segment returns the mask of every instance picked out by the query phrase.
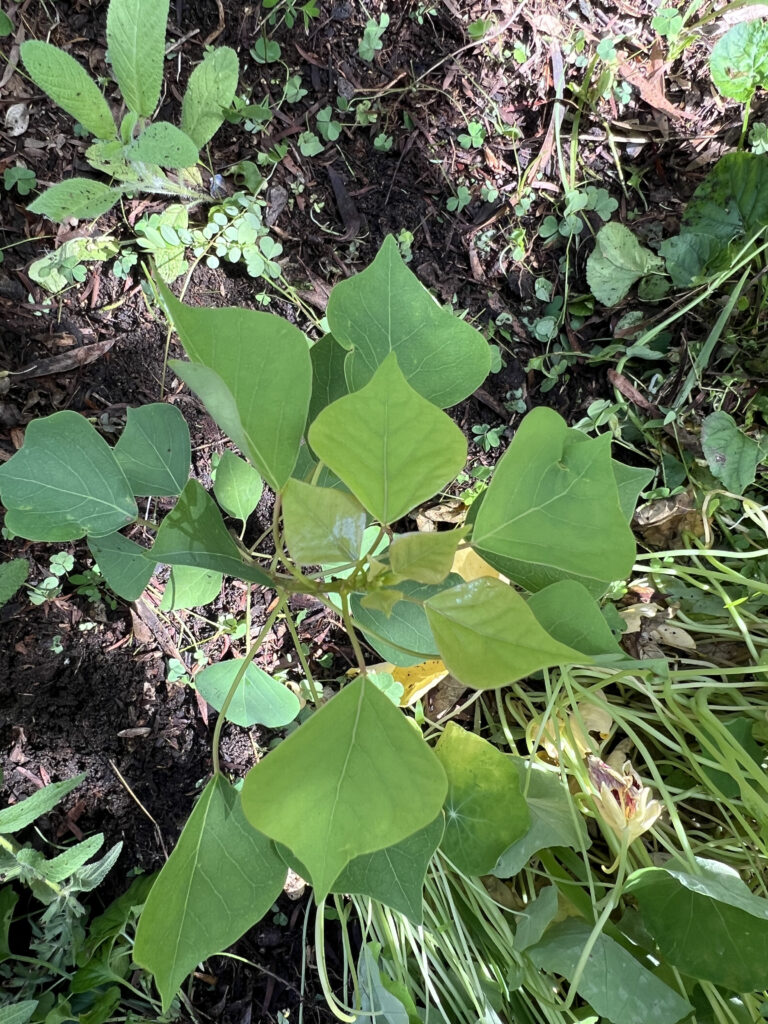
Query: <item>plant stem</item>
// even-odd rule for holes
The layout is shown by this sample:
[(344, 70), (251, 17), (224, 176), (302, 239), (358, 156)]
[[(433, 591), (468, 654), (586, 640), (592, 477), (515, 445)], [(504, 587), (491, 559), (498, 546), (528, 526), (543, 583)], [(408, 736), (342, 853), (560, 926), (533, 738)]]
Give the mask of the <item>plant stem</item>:
[(212, 758), (214, 775), (220, 774), (219, 744), (226, 713), (245, 674), (278, 616), (281, 612), (286, 601), (282, 596), (263, 626), (257, 638), (249, 649), (241, 664), (219, 712), (212, 739)]

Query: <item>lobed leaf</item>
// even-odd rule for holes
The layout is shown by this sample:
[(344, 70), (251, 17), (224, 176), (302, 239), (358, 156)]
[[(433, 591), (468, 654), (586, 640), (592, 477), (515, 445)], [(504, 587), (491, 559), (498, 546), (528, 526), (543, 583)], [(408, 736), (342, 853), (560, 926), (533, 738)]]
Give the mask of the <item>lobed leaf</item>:
[(35, 84), (59, 106), (78, 121), (86, 130), (100, 139), (113, 139), (116, 134), (116, 125), (107, 101), (95, 82), (78, 61), (64, 51), (46, 42), (35, 40), (29, 40), (21, 44), (20, 54), (25, 67)]
[(640, 278), (652, 273), (663, 271), (665, 263), (649, 249), (641, 245), (633, 233), (625, 226), (617, 222), (611, 222), (603, 226), (597, 233), (594, 250), (587, 259), (587, 281), (590, 289), (597, 300), (607, 306), (612, 306), (621, 301)]
[(5, 525), (15, 533), (29, 540), (44, 541), (74, 540), (84, 536), (103, 537), (135, 521), (138, 511), (131, 488), (111, 448), (84, 417), (68, 409), (33, 421), (27, 427), (24, 446), (7, 462), (0, 467), (0, 496), (7, 510)]

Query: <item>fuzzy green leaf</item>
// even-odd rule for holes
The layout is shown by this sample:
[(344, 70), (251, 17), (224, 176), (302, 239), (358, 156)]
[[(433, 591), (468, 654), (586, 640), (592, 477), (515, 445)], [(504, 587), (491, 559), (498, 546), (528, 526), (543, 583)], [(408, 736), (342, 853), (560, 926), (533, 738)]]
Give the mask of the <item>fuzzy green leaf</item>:
[(182, 129), (193, 141), (199, 151), (212, 138), (224, 122), (226, 110), (230, 107), (237, 91), (239, 64), (235, 51), (223, 45), (207, 53), (202, 61), (193, 71), (189, 79), (182, 106)]
[(193, 166), (197, 162), (198, 148), (188, 136), (178, 128), (168, 122), (155, 122), (147, 127), (136, 140), (127, 147), (126, 154), (129, 161), (158, 165), (165, 168), (179, 169)]
[(12, 834), (19, 831), (53, 809), (64, 797), (81, 783), (85, 777), (84, 773), (71, 779), (56, 783), (50, 784), (36, 791), (30, 796), (16, 804), (0, 809), (0, 834)]
[(158, 103), (162, 86), (166, 28), (169, 10), (169, 0), (110, 0), (107, 17), (107, 43), (113, 73), (128, 108), (140, 117), (151, 117)]
[(29, 40), (21, 44), (20, 53), (25, 67), (33, 81), (60, 107), (81, 123), (86, 130), (100, 139), (110, 139), (116, 136), (116, 126), (109, 105), (95, 82), (78, 61), (69, 54), (45, 41)]
[(55, 222), (61, 222), (69, 218), (90, 220), (98, 217), (113, 207), (118, 201), (122, 193), (119, 189), (110, 187), (98, 181), (82, 178), (73, 178), (49, 187), (28, 206), (30, 212), (44, 216)]
[(710, 70), (713, 82), (723, 96), (748, 104), (757, 88), (768, 88), (768, 22), (762, 19), (756, 19), (733, 25), (715, 44), (710, 55)]
[(663, 271), (665, 262), (647, 248), (641, 245), (633, 233), (625, 226), (617, 222), (612, 222), (603, 226), (596, 235), (595, 246), (587, 261), (587, 281), (590, 289), (597, 300), (607, 306), (614, 305), (623, 299), (635, 282), (649, 273)]
[(26, 558), (16, 558), (6, 562), (0, 563), (0, 606), (8, 602), (25, 582), (28, 576), (29, 564)]

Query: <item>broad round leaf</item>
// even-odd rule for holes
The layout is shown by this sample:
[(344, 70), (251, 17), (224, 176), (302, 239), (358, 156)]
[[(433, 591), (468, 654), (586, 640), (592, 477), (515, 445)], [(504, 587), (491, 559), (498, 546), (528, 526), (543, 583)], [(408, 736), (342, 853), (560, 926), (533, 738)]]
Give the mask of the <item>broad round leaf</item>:
[(155, 882), (141, 914), (133, 952), (136, 962), (150, 970), (154, 976), (166, 1012), (181, 983), (200, 961), (227, 948), (266, 913), (282, 890), (287, 868), (269, 840), (250, 826), (243, 815), (237, 792), (221, 775), (216, 775), (207, 785), (187, 822), (175, 848)]
[[(257, 666), (250, 664), (247, 669), (226, 712), (226, 719), (246, 729), (257, 723), (270, 728), (281, 728), (294, 720), (300, 710), (299, 700), (294, 693)], [(241, 666), (241, 660), (235, 659), (214, 664), (195, 675), (195, 686), (209, 704), (219, 712)]]
[(222, 574), (213, 570), (183, 565), (173, 565), (159, 607), (161, 611), (179, 610), (205, 606), (214, 601), (221, 591), (223, 579)]
[(747, 103), (758, 87), (768, 88), (768, 23), (761, 18), (734, 25), (715, 43), (710, 56), (710, 70), (714, 84), (724, 96)]
[(29, 40), (21, 44), (20, 53), (25, 67), (33, 81), (60, 107), (77, 120), (86, 130), (100, 139), (110, 139), (115, 137), (116, 127), (109, 105), (95, 82), (78, 61), (64, 51), (46, 42), (35, 40)]
[(426, 602), (426, 614), (443, 662), (454, 677), (469, 686), (481, 689), (495, 688), (522, 678), (542, 668), (565, 663), (589, 663), (591, 658), (557, 641), (542, 628), (522, 597), (510, 586), (499, 580), (485, 577), (444, 591)]
[(309, 871), (318, 902), (324, 898), (344, 867), (355, 857), (394, 845), (433, 821), (441, 809), (447, 790), (446, 776), (436, 756), (396, 707), (364, 676), (346, 687), (253, 768), (246, 778), (242, 793), (243, 809), (254, 827), (289, 847)]
[(493, 869), (502, 853), (528, 830), (530, 823), (528, 808), (520, 790), (518, 770), (510, 758), (484, 739), (449, 722), (434, 749), (445, 770), (448, 780), (448, 793), (445, 804), (445, 829), (440, 847), (458, 870), (467, 875), (485, 875)]
[(263, 494), (263, 481), (258, 471), (245, 461), (230, 451), (224, 451), (217, 467), (214, 485), (214, 493), (217, 500), (226, 513), (245, 522), (256, 508)]
[(363, 389), (339, 399), (320, 413), (309, 429), (308, 440), (314, 451), (349, 488), (374, 517), (382, 523), (390, 523), (404, 516), (411, 508), (430, 497), (453, 478), (464, 465), (467, 449), (466, 439), (448, 416), (422, 397), (408, 384), (398, 366), (397, 358), (394, 353), (387, 357)]
[(128, 410), (126, 426), (114, 449), (114, 453), (137, 496), (174, 496), (180, 494), (189, 477), (191, 454), (189, 429), (180, 411), (173, 405), (155, 403)]
[(367, 516), (365, 510), (355, 497), (345, 491), (308, 485), (295, 479), (290, 479), (282, 492), (283, 516), (286, 543), (291, 556), (297, 563), (305, 565), (354, 562), (360, 557)]
[(646, 868), (636, 872), (628, 879), (625, 890), (637, 899), (645, 926), (659, 947), (665, 961), (688, 975), (740, 993), (765, 989), (768, 985), (768, 899), (754, 896), (735, 870), (719, 862), (696, 857), (700, 871), (696, 874), (672, 864), (659, 868)]
[(450, 309), (440, 307), (403, 261), (394, 237), (388, 235), (372, 264), (354, 277), (341, 281), (333, 288), (327, 308), (328, 321), (335, 340), (350, 352), (345, 363), (346, 378), (351, 390), (358, 390), (369, 382), (379, 366), (394, 352), (406, 380), (420, 394), (442, 408), (451, 406), (465, 398), (481, 385), (490, 371), (490, 349), (485, 339), (475, 328), (454, 316)]
[(67, 410), (31, 422), (27, 428), (23, 447), (7, 462), (0, 466), (0, 497), (7, 510), (5, 522), (7, 527), (20, 536), (33, 541), (55, 541), (74, 540), (84, 536), (107, 536), (134, 521), (138, 511), (131, 488), (110, 447), (83, 416)]
[(589, 440), (579, 431), (569, 428), (555, 411), (540, 407), (527, 414), (498, 466), (478, 512), (472, 536), (473, 547), (494, 567), (532, 592), (565, 577), (580, 581), (594, 595), (602, 594), (610, 582), (627, 577), (635, 558), (635, 541), (621, 506), (611, 458), (609, 434)]

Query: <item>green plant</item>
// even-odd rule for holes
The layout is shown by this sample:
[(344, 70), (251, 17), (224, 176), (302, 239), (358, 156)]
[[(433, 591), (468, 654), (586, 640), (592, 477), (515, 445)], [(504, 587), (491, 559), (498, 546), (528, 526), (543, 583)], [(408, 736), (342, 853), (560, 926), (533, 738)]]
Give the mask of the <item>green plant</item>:
[(392, 136), (384, 132), (380, 132), (374, 137), (373, 144), (375, 149), (380, 152), (390, 152), (392, 149), (394, 140)]
[(367, 62), (373, 61), (375, 54), (383, 48), (383, 35), (389, 24), (390, 19), (388, 13), (382, 13), (378, 21), (369, 18), (366, 23), (363, 34), (358, 45), (358, 53), (361, 59)]
[(35, 173), (26, 167), (25, 166), (10, 166), (5, 169), (3, 179), (4, 186), (9, 192), (14, 186), (20, 196), (26, 196), (36, 187), (37, 181)]
[[(102, 914), (89, 920), (89, 910), (81, 895), (95, 891), (115, 863), (123, 847), (120, 842), (94, 861), (105, 839), (98, 833), (47, 858), (30, 844), (17, 841), (15, 836), (47, 814), (85, 778), (81, 775), (70, 780), (49, 785), (16, 804), (0, 809), (0, 879), (4, 884), (0, 890), (0, 1015), (4, 1021), (33, 1022), (76, 1020), (96, 1024), (108, 1021), (122, 1004), (123, 1010), (155, 1014), (159, 1008), (148, 993), (137, 987), (132, 959), (133, 934), (141, 907), (152, 884), (151, 877), (137, 878), (125, 894), (114, 901)], [(25, 927), (16, 927), (20, 885), (28, 890), (41, 909), (23, 915)], [(17, 947), (26, 932), (29, 936), (22, 951)]]
[(16, 558), (0, 564), (0, 607), (8, 602), (27, 580), (30, 565), (25, 558)]
[(94, 169), (105, 174), (115, 182), (109, 185), (94, 179), (76, 178), (50, 186), (28, 208), (57, 222), (70, 217), (94, 219), (111, 209), (124, 195), (146, 192), (174, 195), (197, 202), (206, 197), (197, 163), (200, 151), (218, 130), (235, 95), (239, 70), (235, 52), (225, 46), (209, 51), (191, 75), (183, 101), (181, 129), (167, 122), (151, 121), (160, 96), (163, 72), (164, 46), (169, 0), (111, 0), (107, 20), (107, 38), (113, 74), (128, 110), (117, 127), (104, 94), (79, 63), (67, 53), (44, 41), (27, 41), (20, 46), (23, 63), (34, 83), (96, 138), (86, 151), (86, 159)]
[(502, 442), (502, 439), (506, 426), (494, 427), (484, 423), (472, 425), (472, 431), (474, 441), (483, 448), (484, 451), (488, 452), (500, 446)]
[(462, 148), (466, 150), (476, 148), (481, 148), (485, 141), (486, 135), (485, 130), (479, 122), (475, 121), (470, 121), (467, 125), (467, 132), (459, 134), (458, 140)]
[(466, 186), (462, 185), (457, 188), (455, 195), (449, 196), (446, 202), (446, 209), (450, 212), (454, 212), (459, 213), (469, 205), (471, 201), (471, 194), (469, 190)]
[[(85, 539), (112, 588), (127, 601), (138, 597), (161, 562), (176, 578), (231, 575), (276, 593), (278, 601), (243, 656), (199, 671), (194, 684), (219, 713), (213, 739), (214, 771), (144, 906), (136, 937), (135, 960), (153, 972), (165, 1009), (197, 962), (226, 947), (272, 907), (290, 865), (312, 884), (317, 905), (315, 942), (327, 997), (343, 1019), (385, 1010), (386, 991), (405, 1006), (465, 1005), (457, 1021), (489, 1018), (494, 1002), (512, 1019), (570, 1021), (598, 1015), (617, 1024), (647, 1024), (648, 992), (653, 992), (654, 1024), (673, 1024), (691, 1014), (697, 981), (729, 993), (768, 984), (764, 944), (768, 939), (768, 901), (681, 850), (679, 833), (659, 827), (658, 802), (638, 770), (604, 761), (600, 722), (585, 723), (574, 693), (601, 707), (607, 699), (626, 736), (638, 736), (622, 693), (637, 690), (652, 706), (672, 678), (664, 664), (632, 660), (618, 645), (600, 601), (632, 571), (637, 551), (628, 520), (652, 473), (613, 460), (609, 435), (589, 438), (543, 407), (526, 414), (466, 525), (433, 533), (413, 533), (400, 525), (407, 514), (453, 481), (464, 468), (468, 443), (444, 410), (471, 395), (490, 371), (490, 347), (474, 328), (437, 305), (404, 264), (391, 237), (367, 270), (334, 286), (326, 312), (331, 333), (310, 347), (299, 329), (268, 312), (187, 307), (158, 279), (157, 291), (189, 358), (171, 364), (241, 451), (218, 465), (212, 495), (190, 476), (190, 433), (175, 405), (152, 405), (130, 410), (125, 430), (112, 448), (84, 418), (68, 410), (30, 423), (22, 449), (0, 468), (7, 528), (34, 542)], [(217, 749), (224, 721), (280, 727), (297, 719), (299, 701), (255, 663), (261, 644), (281, 615), (294, 642), (308, 704), (298, 727), (254, 766), (238, 792), (222, 773)], [(328, 700), (311, 671), (286, 605), (294, 593), (310, 594), (341, 617), (361, 674)], [(323, 965), (325, 906), (330, 897), (343, 917), (348, 893), (361, 895), (393, 932), (362, 952), (348, 1006), (338, 1006)], [(431, 725), (402, 682), (435, 661), (475, 695), (480, 716), (495, 708), (484, 731), (515, 756), (451, 721)], [(269, 552), (229, 532), (220, 508), (245, 523), (261, 496), (261, 479), (276, 493)], [(518, 924), (478, 896), (478, 877), (519, 878), (527, 910)], [(157, 533), (149, 550), (122, 532), (138, 521), (137, 497), (175, 497), (175, 506), (160, 522), (142, 521)], [(713, 919), (726, 913), (723, 943), (749, 926), (753, 953), (711, 956)], [(601, 856), (619, 867), (616, 881), (588, 865), (584, 812), (598, 824)], [(568, 902), (565, 921), (557, 921), (557, 893), (541, 898), (541, 870), (525, 868), (534, 854)], [(466, 952), (459, 975), (439, 950), (439, 936), (447, 927)], [(626, 883), (642, 914), (642, 925), (616, 918)], [(684, 859), (653, 865), (643, 838), (650, 831), (661, 850)], [(426, 955), (409, 942), (397, 914), (420, 927)], [(674, 809), (654, 761), (640, 748), (643, 767)], [(389, 664), (367, 667), (364, 643)], [(684, 902), (685, 914), (663, 911), (672, 896)], [(708, 938), (684, 949), (688, 927)], [(761, 774), (749, 766), (750, 785), (764, 787)], [(415, 952), (411, 962), (393, 952), (402, 946)], [(537, 767), (535, 753), (543, 745), (549, 759)]]

